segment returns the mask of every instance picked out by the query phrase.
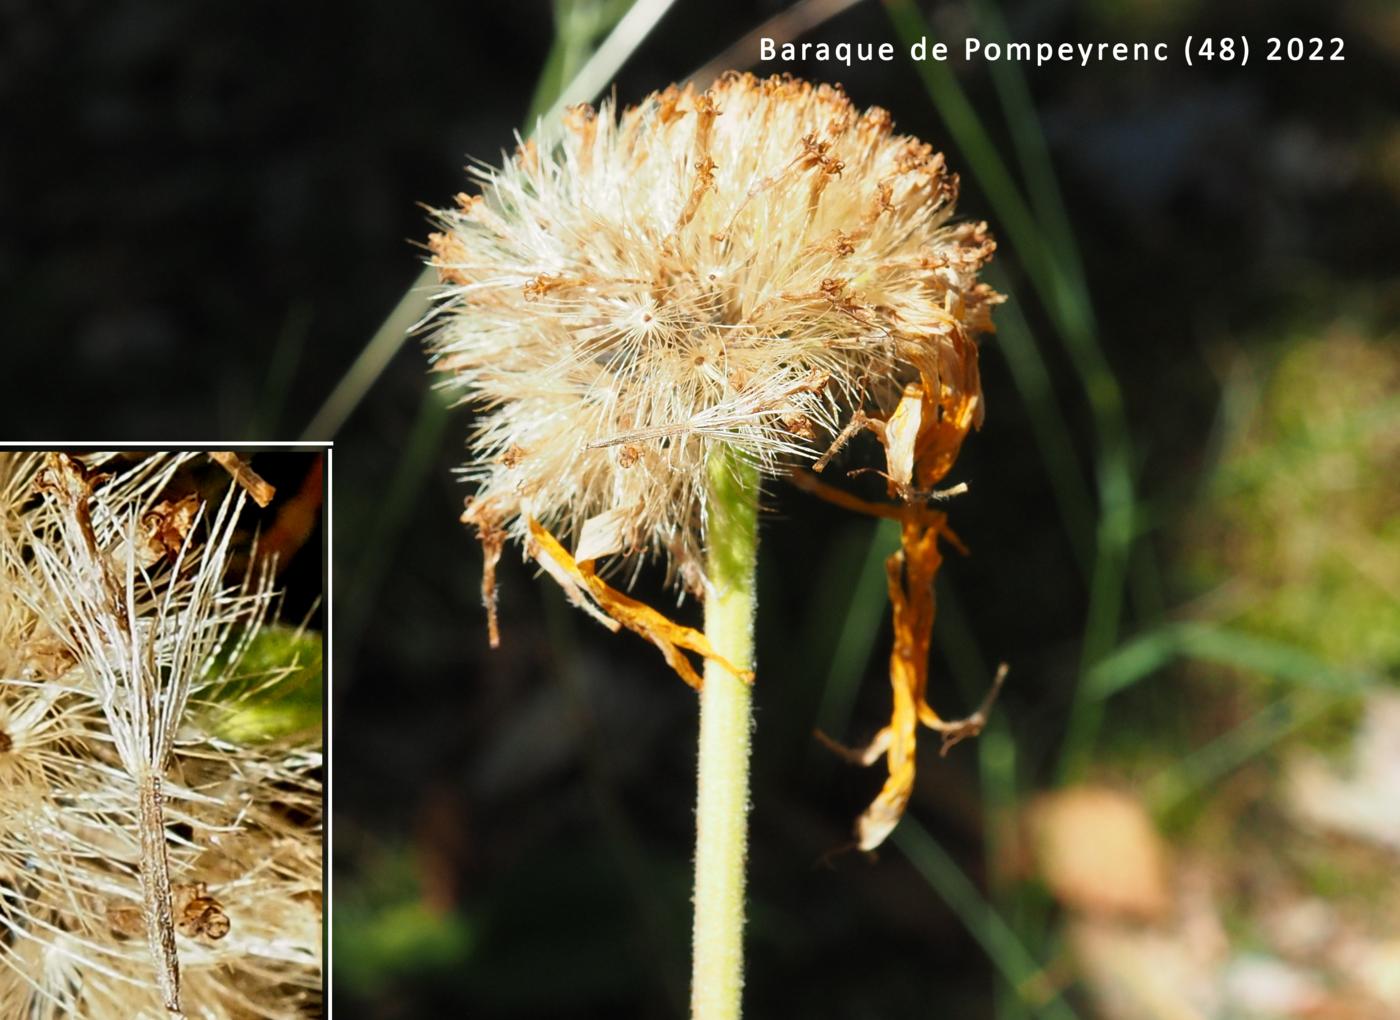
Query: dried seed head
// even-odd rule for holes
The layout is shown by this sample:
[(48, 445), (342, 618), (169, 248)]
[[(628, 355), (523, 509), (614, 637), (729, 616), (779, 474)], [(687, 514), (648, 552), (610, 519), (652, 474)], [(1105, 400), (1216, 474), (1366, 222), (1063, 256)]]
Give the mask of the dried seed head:
[(980, 395), (975, 334), (990, 329), (989, 308), (1001, 298), (976, 278), (995, 247), (982, 224), (952, 224), (958, 181), (928, 144), (894, 133), (885, 110), (857, 111), (838, 87), (729, 73), (705, 93), (671, 87), (626, 110), (575, 108), (499, 167), (476, 170), (482, 192), (435, 214), (441, 229), (428, 242), (443, 285), (430, 343), (436, 366), (481, 412), (465, 474), (477, 487), (465, 519), (477, 526), (496, 556), (502, 534), (524, 540), (531, 516), (561, 538), (576, 541), (591, 518), (616, 515), (615, 542), (602, 554), (662, 554), (690, 590), (702, 588), (704, 463), (710, 443), (727, 442), (771, 476), (798, 458), (815, 458), (856, 412), (887, 415), (910, 380), (934, 380), (952, 394)]

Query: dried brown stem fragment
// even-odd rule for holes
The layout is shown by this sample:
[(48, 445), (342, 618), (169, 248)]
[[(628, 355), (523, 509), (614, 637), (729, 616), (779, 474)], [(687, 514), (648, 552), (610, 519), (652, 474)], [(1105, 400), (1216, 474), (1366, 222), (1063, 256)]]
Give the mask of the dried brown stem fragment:
[(236, 453), (229, 451), (213, 451), (208, 454), (212, 460), (221, 465), (260, 507), (267, 507), (275, 496), (275, 488), (263, 479), (241, 458)]
[(92, 497), (94, 477), (79, 460), (62, 453), (47, 453), (44, 468), (37, 476), (35, 486), (37, 491), (50, 497), (68, 512), (64, 519), (65, 527), (72, 529), (73, 545), (84, 552), (85, 563), (74, 565), (85, 575), (82, 580), (103, 590), (104, 609), (118, 615), (119, 589), (109, 575), (99, 549), (92, 523), (89, 503)]
[(835, 438), (824, 453), (812, 464), (813, 472), (821, 473), (829, 463), (849, 442), (857, 434), (868, 427), (880, 434), (883, 429), (883, 422), (869, 418), (863, 411), (857, 410)]
[(863, 499), (822, 481), (813, 474), (800, 470), (794, 470), (789, 478), (793, 485), (837, 506), (865, 515), (894, 520), (904, 520), (905, 509), (899, 505), (879, 503)]
[(500, 646), (496, 569), (502, 554), (507, 535), (492, 512), (489, 505), (469, 498), (461, 518), (462, 522), (475, 527), (483, 550), (483, 567), (481, 587), (483, 604), (487, 614), (489, 646), (495, 648)]

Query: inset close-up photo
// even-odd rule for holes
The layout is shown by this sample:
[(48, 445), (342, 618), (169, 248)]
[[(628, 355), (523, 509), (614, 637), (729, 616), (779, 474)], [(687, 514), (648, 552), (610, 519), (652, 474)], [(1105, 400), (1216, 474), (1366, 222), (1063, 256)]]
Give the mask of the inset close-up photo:
[(38, 1020), (157, 1018), (308, 1020), (325, 1015), (322, 981), (324, 838), (323, 817), (324, 452), (91, 452), (68, 449), (0, 451), (0, 893), (0, 1015)]

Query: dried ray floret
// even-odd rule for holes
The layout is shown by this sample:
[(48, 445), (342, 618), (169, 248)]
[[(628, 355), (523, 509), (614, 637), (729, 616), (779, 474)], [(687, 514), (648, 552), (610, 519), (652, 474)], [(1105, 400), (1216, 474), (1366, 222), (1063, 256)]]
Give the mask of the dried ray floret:
[(699, 689), (703, 681), (684, 653), (691, 652), (716, 663), (733, 675), (748, 682), (752, 682), (752, 672), (737, 669), (713, 649), (703, 633), (672, 621), (651, 607), (618, 591), (597, 576), (594, 565), (596, 555), (581, 541), (577, 554), (571, 556), (557, 540), (532, 518), (529, 522), (532, 543), (528, 551), (548, 574), (558, 582), (571, 601), (614, 631), (624, 627), (651, 641), (662, 653), (668, 665), (692, 688)]
[(877, 505), (857, 499), (806, 474), (795, 477), (800, 486), (839, 505), (901, 522), (901, 548), (886, 560), (887, 586), (892, 608), (893, 645), (890, 658), (890, 675), (893, 697), (891, 720), (864, 749), (848, 749), (818, 733), (823, 742), (848, 759), (867, 766), (885, 756), (889, 776), (878, 795), (856, 823), (857, 846), (868, 851), (879, 846), (899, 822), (910, 798), (915, 777), (917, 728), (921, 724), (943, 735), (942, 753), (958, 742), (981, 731), (1006, 674), (1004, 666), (1000, 671), (978, 711), (961, 720), (944, 720), (927, 702), (928, 662), (935, 611), (934, 582), (941, 563), (940, 537), (961, 548), (955, 534), (948, 528), (946, 514), (928, 506), (927, 499), (941, 495), (931, 488), (945, 476), (975, 418), (976, 393), (960, 392), (926, 378), (908, 386), (890, 419), (860, 423), (877, 435), (886, 452), (888, 489), (899, 502)]

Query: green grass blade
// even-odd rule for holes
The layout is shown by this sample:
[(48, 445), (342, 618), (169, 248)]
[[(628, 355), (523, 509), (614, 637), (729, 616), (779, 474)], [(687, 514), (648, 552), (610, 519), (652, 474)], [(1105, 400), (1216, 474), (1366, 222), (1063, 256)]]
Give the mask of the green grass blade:
[(398, 538), (407, 525), (421, 489), (435, 464), (449, 418), (447, 402), (440, 391), (429, 389), (420, 405), (418, 415), (400, 452), (395, 472), (387, 488), (369, 532), (358, 539), (363, 551), (350, 576), (341, 617), (352, 659), (355, 643), (364, 631), (385, 573), (392, 562)]
[[(1084, 304), (1092, 316), (1082, 259), (1032, 97), (1020, 65), (1013, 61), (991, 61), (988, 66), (994, 88), (1011, 133), (1011, 137), (1033, 210), (1046, 235), (1048, 245), (1062, 269), (1076, 300)], [(979, 35), (984, 41), (1004, 44), (1010, 40), (1008, 29), (997, 0), (973, 0), (972, 9)]]
[(956, 863), (916, 820), (906, 816), (891, 836), (891, 841), (903, 853), (960, 920), (987, 954), (992, 963), (1028, 1006), (1039, 1015), (1054, 1020), (1075, 1020), (1076, 1014), (1056, 992), (1052, 998), (1042, 999), (1035, 993), (1044, 983), (1043, 971), (1003, 919), (980, 894)]
[(290, 308), (273, 349), (262, 391), (254, 417), (245, 434), (249, 439), (274, 438), (281, 434), (280, 421), (285, 408), (287, 396), (303, 356), (312, 317), (311, 308), (305, 301), (299, 301)]
[(302, 433), (302, 438), (308, 440), (327, 440), (332, 439), (405, 343), (413, 326), (429, 311), (431, 288), (436, 284), (436, 271), (426, 267), (419, 274), (409, 289), (379, 327)]
[(579, 77), (580, 71), (596, 48), (601, 37), (619, 23), (631, 6), (630, 0), (556, 0), (554, 7), (555, 34), (554, 39), (542, 70), (524, 122), (528, 131), (563, 97), (572, 93), (571, 83)]
[[(1060, 306), (1053, 280), (1054, 270), (1050, 256), (1030, 209), (990, 137), (947, 62), (927, 60), (915, 64), (930, 98), (1002, 223), (1047, 308), (1056, 311)], [(886, 0), (885, 7), (898, 35), (906, 48), (924, 37), (932, 38), (931, 29), (912, 0)]]
[(1154, 814), (1160, 818), (1172, 814), (1198, 793), (1211, 788), (1229, 774), (1265, 752), (1281, 740), (1321, 714), (1335, 699), (1311, 693), (1298, 692), (1287, 698), (1268, 704), (1236, 726), (1178, 760), (1146, 784), (1145, 797)]
[[(994, 709), (985, 728), (976, 741), (983, 814), (984, 861), (990, 875), (995, 873), (996, 861), (1003, 859), (1001, 839), (1006, 830), (998, 822), (1018, 816), (1021, 802), (1017, 770), (1017, 748), (1004, 712)], [(956, 588), (944, 576), (937, 593), (938, 609), (934, 645), (947, 660), (958, 685), (965, 707), (979, 704), (994, 675), (971, 630)], [(1008, 926), (1023, 944), (1036, 949), (1045, 935), (1039, 918), (1032, 917), (1020, 882), (1009, 886), (994, 884), (989, 891), (992, 904), (1008, 920)], [(1028, 1015), (1026, 1005), (1014, 984), (999, 983), (995, 991), (998, 1020), (1018, 1020)], [(929, 696), (937, 702), (945, 696), (934, 678)], [(948, 704), (948, 714), (964, 714)]]
[[(999, 309), (996, 316), (997, 326), (996, 342), (993, 348), (1002, 354), (1031, 421), (1033, 438), (1045, 466), (1055, 500), (1082, 574), (1087, 579), (1093, 570), (1096, 511), (1093, 497), (1075, 450), (1067, 420), (1056, 398), (1047, 367), (1023, 314), (1014, 299)], [(987, 275), (990, 282), (1004, 293), (1010, 290), (1005, 274), (995, 270)]]
[(1356, 694), (1381, 680), (1369, 673), (1337, 667), (1296, 646), (1213, 624), (1190, 622), (1159, 626), (1124, 644), (1090, 671), (1085, 686), (1086, 696), (1095, 700), (1104, 699), (1148, 677), (1176, 659), (1186, 658), (1260, 673), (1294, 686), (1342, 695)]
[(872, 527), (866, 553), (850, 590), (850, 597), (843, 611), (835, 616), (840, 622), (835, 643), (831, 648), (816, 717), (816, 726), (824, 732), (838, 739), (846, 732), (860, 683), (881, 630), (880, 624), (887, 609), (885, 559), (899, 547), (899, 528), (896, 522), (881, 520)]

